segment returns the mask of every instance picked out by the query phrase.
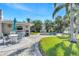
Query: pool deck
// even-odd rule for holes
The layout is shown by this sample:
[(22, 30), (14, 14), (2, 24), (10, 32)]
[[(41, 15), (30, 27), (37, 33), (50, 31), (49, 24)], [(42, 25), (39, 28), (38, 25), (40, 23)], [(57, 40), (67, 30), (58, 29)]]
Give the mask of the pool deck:
[(51, 35), (42, 35), (39, 34), (35, 35), (31, 35), (28, 37), (26, 37), (22, 38), (21, 42), (17, 44), (11, 45), (8, 46), (4, 48), (2, 47), (0, 47), (0, 56), (41, 56), (41, 54), (38, 48), (38, 43), (41, 38), (46, 37), (53, 36)]

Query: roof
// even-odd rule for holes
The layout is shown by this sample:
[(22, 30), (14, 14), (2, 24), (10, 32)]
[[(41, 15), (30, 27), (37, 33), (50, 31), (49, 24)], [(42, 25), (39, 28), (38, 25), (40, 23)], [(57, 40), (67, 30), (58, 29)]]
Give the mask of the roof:
[[(31, 23), (22, 22), (18, 22), (15, 24), (20, 25), (31, 26), (35, 25), (34, 24), (30, 22)], [(12, 24), (13, 21), (9, 20), (5, 21), (2, 21), (2, 23)]]

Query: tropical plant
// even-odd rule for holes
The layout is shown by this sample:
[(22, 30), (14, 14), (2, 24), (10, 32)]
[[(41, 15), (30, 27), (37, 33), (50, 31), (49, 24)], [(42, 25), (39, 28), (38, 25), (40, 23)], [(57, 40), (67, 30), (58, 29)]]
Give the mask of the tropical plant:
[(63, 23), (64, 24), (61, 16), (57, 16), (55, 19), (55, 26), (56, 30), (55, 31), (59, 33), (63, 32), (64, 30), (63, 25), (64, 27)]
[(51, 32), (52, 30), (52, 21), (50, 20), (45, 20), (45, 25), (47, 32)]
[(53, 18), (61, 9), (65, 8), (66, 12), (66, 15), (69, 15), (67, 16), (70, 20), (70, 32), (71, 38), (71, 42), (77, 42), (75, 37), (74, 34), (74, 25), (73, 27), (74, 21), (74, 13), (73, 12), (74, 8), (73, 8), (75, 4), (70, 3), (72, 4), (66, 3), (62, 4), (58, 4), (60, 5), (54, 4), (55, 9), (53, 13)]
[(69, 26), (70, 22), (69, 17), (68, 19), (67, 15), (64, 15), (62, 19), (63, 19), (63, 26), (64, 32), (67, 28), (67, 32), (69, 30)]
[(34, 20), (32, 23), (35, 25), (33, 26), (35, 30), (35, 32), (40, 32), (41, 28), (42, 22), (41, 20)]

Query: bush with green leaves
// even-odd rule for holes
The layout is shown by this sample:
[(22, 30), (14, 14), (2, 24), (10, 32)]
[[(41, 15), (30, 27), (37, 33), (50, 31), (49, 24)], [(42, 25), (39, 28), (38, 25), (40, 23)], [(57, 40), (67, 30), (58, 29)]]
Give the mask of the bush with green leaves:
[[(50, 37), (42, 38), (39, 43), (39, 48), (41, 52), (43, 55), (52, 56), (79, 56), (79, 49), (76, 43), (72, 43), (68, 40), (64, 40), (64, 38), (60, 38), (57, 36), (53, 37)], [(65, 37), (65, 39), (66, 39), (66, 38)], [(68, 39), (68, 38), (67, 37), (67, 39)]]

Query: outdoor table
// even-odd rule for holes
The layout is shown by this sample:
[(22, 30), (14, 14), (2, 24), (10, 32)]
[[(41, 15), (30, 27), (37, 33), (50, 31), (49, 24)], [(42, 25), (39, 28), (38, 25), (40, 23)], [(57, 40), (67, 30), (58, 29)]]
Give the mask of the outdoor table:
[(18, 39), (18, 34), (10, 34), (9, 36), (11, 43), (17, 43)]
[(25, 32), (21, 31), (17, 31), (18, 37), (20, 39), (21, 39), (25, 36)]

